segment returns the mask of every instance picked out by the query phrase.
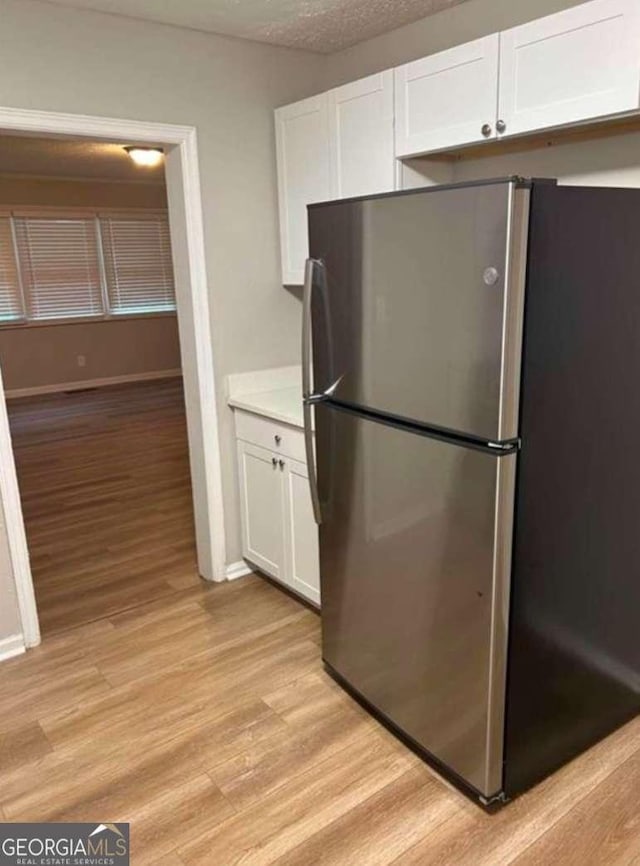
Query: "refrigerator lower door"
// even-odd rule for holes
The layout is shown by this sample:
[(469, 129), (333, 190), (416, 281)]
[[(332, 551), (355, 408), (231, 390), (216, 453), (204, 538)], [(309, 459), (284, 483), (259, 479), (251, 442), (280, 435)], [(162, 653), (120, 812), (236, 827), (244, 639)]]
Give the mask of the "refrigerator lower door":
[(322, 522), (320, 526), (321, 588), (323, 603), (323, 657), (326, 663), (375, 709), (467, 785), (487, 799), (502, 789), (505, 677), (513, 505), (516, 454), (497, 455), (411, 433), (323, 404), (316, 406), (318, 477)]

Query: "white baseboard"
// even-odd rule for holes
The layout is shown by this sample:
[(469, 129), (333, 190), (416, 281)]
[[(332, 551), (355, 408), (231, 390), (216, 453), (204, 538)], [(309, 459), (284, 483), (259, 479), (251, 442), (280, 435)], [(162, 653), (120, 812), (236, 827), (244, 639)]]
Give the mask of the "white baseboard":
[(179, 377), (183, 374), (180, 369), (170, 369), (168, 370), (145, 372), (62, 383), (7, 390), (5, 394), (6, 399), (86, 389), (133, 382)]
[(23, 634), (16, 634), (0, 640), (0, 661), (5, 660), (24, 653), (26, 649)]
[(226, 565), (225, 575), (227, 580), (234, 580), (252, 573), (253, 569), (243, 560), (242, 560)]

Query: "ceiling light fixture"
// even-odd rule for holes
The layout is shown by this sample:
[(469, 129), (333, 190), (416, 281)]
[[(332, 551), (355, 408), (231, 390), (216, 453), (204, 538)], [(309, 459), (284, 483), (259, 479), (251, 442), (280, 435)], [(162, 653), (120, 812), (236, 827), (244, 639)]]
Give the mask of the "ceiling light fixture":
[(161, 148), (155, 147), (125, 146), (124, 149), (136, 164), (140, 166), (153, 167), (160, 164), (164, 155)]

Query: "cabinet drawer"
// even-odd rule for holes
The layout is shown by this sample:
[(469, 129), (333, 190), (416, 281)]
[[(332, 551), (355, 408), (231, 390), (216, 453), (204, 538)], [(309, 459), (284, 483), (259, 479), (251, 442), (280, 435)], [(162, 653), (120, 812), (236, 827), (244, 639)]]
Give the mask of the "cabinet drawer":
[(237, 438), (281, 454), (287, 457), (304, 462), (305, 458), (304, 431), (240, 410), (236, 410), (236, 432)]

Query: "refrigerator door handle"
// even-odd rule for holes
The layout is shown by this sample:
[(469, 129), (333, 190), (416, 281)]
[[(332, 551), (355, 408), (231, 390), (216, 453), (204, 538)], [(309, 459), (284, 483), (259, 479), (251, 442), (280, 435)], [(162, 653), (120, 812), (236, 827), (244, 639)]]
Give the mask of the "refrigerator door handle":
[(321, 510), (317, 482), (312, 423), (312, 404), (305, 401), (303, 405), (304, 435), (305, 449), (308, 472), (308, 477), (313, 511), (315, 522), (320, 526), (322, 519)]
[(303, 296), (302, 325), (302, 382), (303, 396), (305, 400), (310, 397), (312, 388), (311, 379), (311, 307), (315, 270), (318, 263), (316, 259), (308, 258), (305, 264), (305, 270)]
[(344, 373), (331, 385), (326, 390), (322, 392), (313, 393), (303, 397), (304, 402), (311, 405), (329, 400), (334, 394), (344, 377)]
[(315, 270), (322, 263), (317, 260), (310, 258), (306, 260), (303, 300), (302, 348), (302, 374), (304, 439), (310, 491), (314, 517), (317, 524), (321, 524), (321, 510), (317, 482), (312, 421), (312, 403), (318, 401), (318, 395), (313, 399), (311, 378), (311, 307)]

